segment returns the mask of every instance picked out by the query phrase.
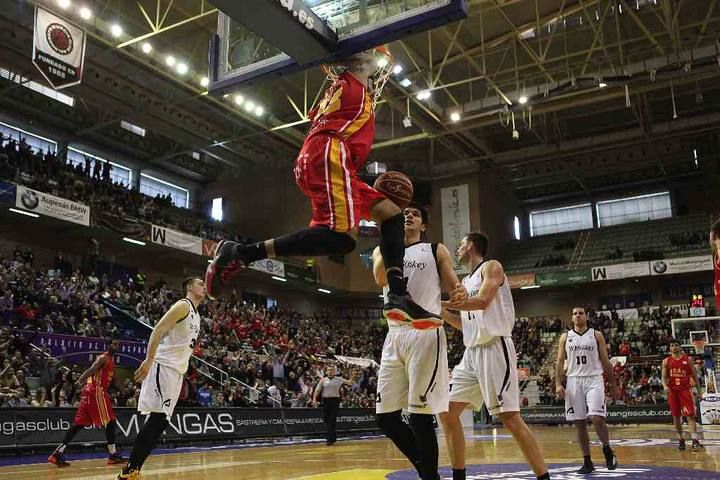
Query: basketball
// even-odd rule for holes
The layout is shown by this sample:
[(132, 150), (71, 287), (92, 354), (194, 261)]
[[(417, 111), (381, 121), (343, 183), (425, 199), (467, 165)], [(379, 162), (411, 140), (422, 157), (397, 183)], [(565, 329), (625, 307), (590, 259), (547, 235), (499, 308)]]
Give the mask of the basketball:
[(400, 172), (394, 171), (390, 171), (379, 176), (374, 183), (374, 188), (396, 204), (401, 208), (407, 207), (413, 199), (414, 191), (412, 182), (408, 176)]

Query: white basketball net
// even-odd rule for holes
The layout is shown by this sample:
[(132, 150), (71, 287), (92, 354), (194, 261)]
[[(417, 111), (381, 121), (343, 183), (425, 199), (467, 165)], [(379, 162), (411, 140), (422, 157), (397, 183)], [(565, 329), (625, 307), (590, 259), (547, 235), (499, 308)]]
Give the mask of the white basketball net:
[[(368, 56), (370, 61), (374, 62), (378, 68), (370, 78), (371, 88), (373, 97), (372, 104), (374, 109), (381, 97), (382, 91), (389, 78), (392, 73), (394, 65), (394, 59), (388, 49), (384, 47), (378, 47), (362, 52), (356, 55)], [(328, 79), (332, 82), (336, 81), (340, 75), (349, 68), (345, 65), (337, 64), (325, 64), (321, 66)]]

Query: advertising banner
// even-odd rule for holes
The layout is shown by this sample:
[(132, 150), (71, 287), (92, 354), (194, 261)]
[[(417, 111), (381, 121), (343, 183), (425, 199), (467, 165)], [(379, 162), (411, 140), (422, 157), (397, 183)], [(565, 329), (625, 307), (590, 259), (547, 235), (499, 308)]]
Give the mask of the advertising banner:
[(636, 262), (634, 263), (628, 263), (605, 266), (592, 267), (592, 281), (599, 281), (620, 279), (645, 276), (649, 276), (650, 274), (649, 262)]
[(590, 270), (586, 269), (579, 269), (581, 270), (540, 273), (536, 274), (536, 284), (542, 286), (551, 286), (577, 284), (590, 282)]
[(710, 254), (700, 256), (686, 257), (652, 261), (650, 262), (652, 275), (662, 275), (683, 273), (699, 271), (713, 270), (712, 257)]
[(60, 89), (81, 83), (86, 43), (86, 32), (71, 22), (50, 12), (38, 6), (35, 11), (33, 51), (32, 62), (54, 89)]
[[(288, 409), (248, 408), (177, 408), (163, 436), (164, 440), (185, 441), (216, 439), (231, 439), (289, 435), (322, 434), (326, 431), (323, 419), (323, 408)], [(67, 408), (0, 409), (0, 447), (5, 447), (59, 444), (73, 421), (75, 410)], [(339, 409), (337, 421), (338, 432), (357, 431), (372, 431), (377, 429), (375, 420), (374, 409)], [(131, 408), (116, 408), (117, 422), (117, 442), (127, 446), (133, 442), (147, 418)], [(105, 443), (105, 432), (101, 429), (84, 429), (75, 438), (74, 443)]]
[(283, 277), (285, 276), (285, 270), (284, 263), (276, 260), (270, 259), (262, 259), (264, 260), (257, 261), (250, 264), (249, 268), (266, 273), (272, 275)]
[(704, 395), (700, 403), (701, 423), (704, 425), (720, 425), (720, 394), (709, 393)]
[[(668, 421), (671, 415), (668, 405), (658, 404), (651, 405), (609, 405), (606, 418), (608, 423), (659, 423)], [(537, 407), (523, 408), (521, 412), (523, 419), (529, 424), (567, 424), (564, 407), (558, 406), (549, 406), (547, 407)]]
[[(443, 242), (452, 252), (456, 248), (467, 233), (471, 232), (470, 223), (469, 193), (468, 184), (464, 184), (441, 189), (441, 203), (443, 238)], [(456, 258), (454, 268), (457, 273), (469, 273), (467, 267), (461, 265)]]
[(214, 257), (218, 242), (213, 240), (203, 239), (202, 242), (202, 255), (206, 257), (210, 257), (210, 258)]
[(30, 189), (26, 187), (18, 185), (16, 188), (16, 207), (28, 211), (87, 226), (90, 224), (90, 207), (85, 205), (58, 197), (42, 192)]
[(523, 287), (534, 286), (536, 283), (536, 273), (522, 273), (520, 274), (512, 274), (508, 275), (508, 280), (510, 284), (511, 289), (515, 289)]
[(152, 224), (151, 241), (154, 243), (200, 255), (203, 255), (203, 248), (202, 239), (199, 237)]

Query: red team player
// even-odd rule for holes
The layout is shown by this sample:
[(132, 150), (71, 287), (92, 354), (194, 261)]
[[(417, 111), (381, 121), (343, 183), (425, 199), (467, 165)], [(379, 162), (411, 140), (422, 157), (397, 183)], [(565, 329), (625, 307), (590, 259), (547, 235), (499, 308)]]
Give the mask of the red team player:
[[(692, 439), (692, 450), (697, 451), (704, 448), (699, 442), (695, 417), (695, 403), (694, 396), (691, 392), (691, 388), (698, 389), (699, 381), (691, 359), (683, 353), (680, 343), (676, 340), (671, 340), (669, 344), (671, 355), (662, 362), (662, 380), (664, 388), (668, 396), (668, 400), (679, 442), (679, 450), (686, 450), (685, 441), (682, 429), (682, 417), (687, 417)], [(691, 378), (694, 384), (690, 384)]]
[(714, 292), (717, 309), (720, 312), (720, 219), (712, 225), (710, 233), (710, 242), (713, 253), (714, 279)]
[(385, 315), (397, 320), (413, 322), (418, 329), (431, 324), (442, 324), (440, 317), (425, 310), (409, 298), (403, 277), (404, 235), (404, 218), (399, 207), (357, 177), (358, 170), (365, 164), (374, 140), (375, 124), (374, 106), (392, 70), (392, 58), (386, 48), (379, 47), (354, 55), (334, 66), (323, 66), (332, 82), (318, 106), (310, 113), (311, 127), (295, 163), (294, 173), (297, 185), (312, 202), (312, 219), (309, 227), (294, 233), (254, 244), (245, 245), (226, 240), (219, 244), (214, 259), (208, 267), (205, 279), (208, 296), (213, 299), (223, 294), (231, 280), (251, 262), (270, 257), (343, 255), (354, 251), (356, 243), (351, 235), (361, 220), (371, 218), (379, 222), (381, 231), (380, 248), (387, 275), (389, 291), (384, 309)]
[(115, 445), (116, 418), (112, 406), (112, 401), (109, 396), (108, 389), (114, 375), (115, 366), (113, 356), (117, 352), (118, 341), (111, 341), (107, 351), (98, 356), (92, 366), (85, 371), (77, 381), (78, 385), (84, 385), (79, 406), (76, 412), (73, 424), (66, 433), (63, 441), (49, 457), (48, 461), (60, 467), (65, 467), (71, 465), (64, 458), (64, 452), (66, 448), (78, 432), (87, 427), (105, 428), (109, 456), (107, 461), (108, 465), (124, 463), (128, 460), (117, 453)]

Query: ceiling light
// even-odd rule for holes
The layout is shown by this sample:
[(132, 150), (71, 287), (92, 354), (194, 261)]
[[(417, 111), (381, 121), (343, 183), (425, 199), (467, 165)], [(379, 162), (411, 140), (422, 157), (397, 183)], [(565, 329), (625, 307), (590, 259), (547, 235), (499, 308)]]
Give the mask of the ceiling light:
[(69, 8), (69, 7), (71, 4), (70, 0), (57, 0), (57, 3), (60, 8), (65, 9)]
[(35, 218), (39, 218), (39, 215), (34, 213), (25, 211), (23, 210), (13, 208), (9, 208), (9, 211), (19, 214)]
[(123, 237), (123, 240), (129, 243), (142, 246), (145, 246), (146, 244), (145, 242), (127, 237)]
[(524, 95), (518, 99), (518, 100), (521, 105), (523, 105), (527, 103), (528, 101), (528, 97)]
[(168, 67), (172, 67), (175, 65), (176, 61), (175, 57), (169, 55), (165, 57), (165, 62)]
[(319, 288), (316, 290), (322, 293), (329, 294), (333, 293), (331, 291), (324, 288)]
[(255, 109), (255, 114), (258, 116), (262, 116), (264, 113), (264, 108), (261, 106), (257, 106)]
[(378, 296), (379, 298), (383, 298), (383, 300), (385, 296), (383, 294), (379, 294)]
[(431, 92), (426, 90), (419, 92), (416, 97), (419, 100), (425, 100), (430, 98), (431, 96)]
[(456, 112), (452, 112), (450, 116), (451, 121), (456, 122), (460, 121), (461, 117), (460, 113)]
[(121, 26), (117, 24), (113, 24), (110, 30), (113, 37), (117, 38), (121, 36), (123, 32), (123, 30)]
[(236, 95), (234, 99), (235, 103), (238, 105), (242, 105), (244, 101), (244, 97), (241, 95)]
[(255, 108), (255, 104), (251, 101), (247, 101), (249, 102), (245, 103), (245, 108), (248, 112), (252, 112)]
[(519, 288), (522, 290), (531, 289), (535, 289), (540, 288), (540, 285), (531, 285), (527, 286), (523, 286)]
[(209, 84), (209, 79), (206, 77), (202, 77), (200, 81), (200, 85), (203, 87), (207, 87)]
[(81, 18), (85, 20), (89, 20), (92, 16), (92, 11), (87, 7), (82, 7), (79, 11)]
[(410, 86), (412, 83), (411, 79), (405, 78), (399, 82), (401, 86), (406, 88)]
[(178, 74), (183, 75), (184, 75), (188, 72), (189, 68), (187, 64), (183, 62), (179, 62), (181, 63), (177, 64), (176, 70)]
[(151, 53), (153, 49), (152, 45), (148, 42), (144, 42), (141, 47), (142, 52), (146, 54), (150, 54)]
[(287, 282), (287, 279), (282, 277), (274, 276), (270, 277), (276, 281)]
[(401, 73), (403, 70), (403, 69), (402, 65), (398, 64), (395, 64), (393, 68), (393, 74), (397, 75)]
[(607, 83), (603, 82), (601, 82), (598, 84), (599, 88), (603, 88), (607, 87)]

